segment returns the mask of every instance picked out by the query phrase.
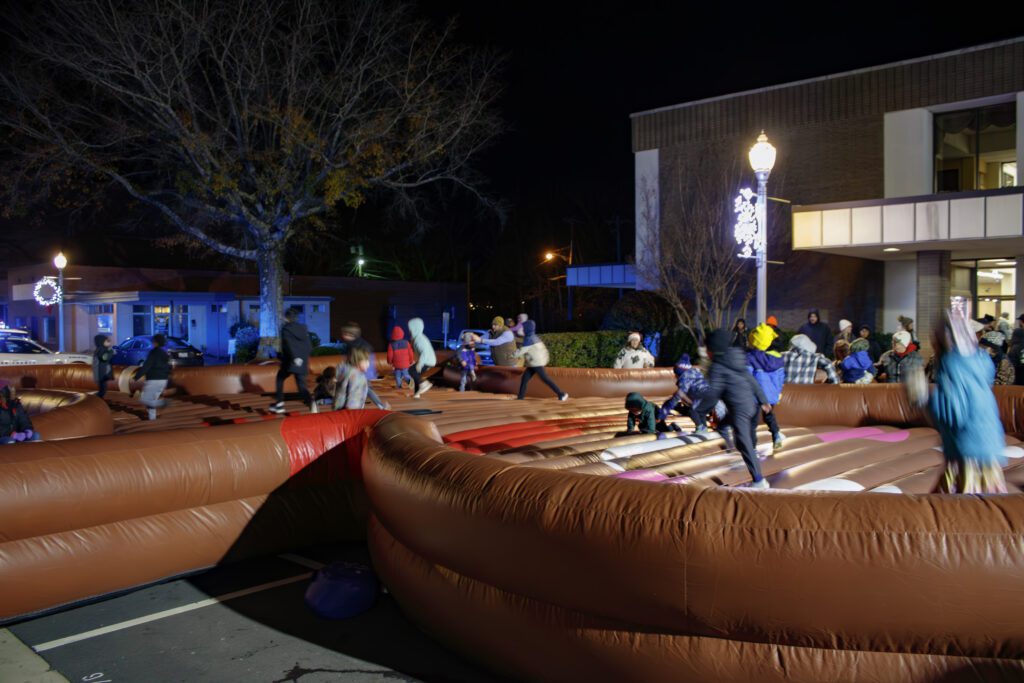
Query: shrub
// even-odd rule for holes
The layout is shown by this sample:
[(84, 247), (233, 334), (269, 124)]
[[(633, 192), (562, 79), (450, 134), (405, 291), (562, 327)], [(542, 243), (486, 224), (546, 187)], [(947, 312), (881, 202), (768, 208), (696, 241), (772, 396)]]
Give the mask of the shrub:
[(312, 348), (315, 349), (321, 345), (321, 341), (318, 334), (310, 330), (309, 335), (310, 339)]
[(342, 351), (338, 346), (330, 345), (324, 345), (322, 346), (316, 346), (312, 349), (311, 356), (315, 357), (339, 355)]
[(616, 356), (625, 342), (625, 331), (597, 331), (595, 332), (578, 332), (543, 334), (542, 338), (549, 351), (550, 357), (550, 365), (556, 367), (594, 368), (611, 367)]

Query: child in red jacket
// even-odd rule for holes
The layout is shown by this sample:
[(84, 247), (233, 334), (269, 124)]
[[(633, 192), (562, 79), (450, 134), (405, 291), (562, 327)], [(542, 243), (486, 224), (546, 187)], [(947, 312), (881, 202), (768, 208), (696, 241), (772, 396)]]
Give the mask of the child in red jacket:
[(412, 379), (408, 369), (415, 361), (412, 345), (404, 339), (404, 330), (397, 326), (392, 329), (391, 339), (387, 351), (387, 361), (394, 369), (394, 374), (397, 388), (401, 390), (406, 379), (412, 385)]

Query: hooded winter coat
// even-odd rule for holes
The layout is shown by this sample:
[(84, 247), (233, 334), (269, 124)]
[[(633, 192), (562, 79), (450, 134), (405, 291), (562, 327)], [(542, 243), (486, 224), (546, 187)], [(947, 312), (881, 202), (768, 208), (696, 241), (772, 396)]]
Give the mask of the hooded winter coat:
[(874, 365), (868, 351), (859, 350), (852, 353), (842, 361), (840, 367), (842, 375), (842, 381), (845, 383), (856, 383), (864, 381), (864, 375), (869, 374), (874, 375)]
[(9, 437), (16, 432), (23, 432), (33, 429), (31, 420), (26, 410), (19, 400), (11, 398), (9, 391), (6, 386), (0, 389), (0, 437)]
[(388, 346), (387, 353), (387, 360), (390, 365), (397, 370), (407, 370), (415, 361), (415, 356), (412, 347), (409, 342), (404, 339), (404, 332), (401, 327), (395, 326), (392, 331), (391, 336), (391, 341)]
[[(311, 340), (306, 326), (298, 322), (290, 321), (283, 325), (281, 331), (281, 367), (297, 374), (303, 374), (307, 372), (309, 358), (312, 350)], [(296, 364), (296, 360), (301, 361)]]
[(761, 387), (748, 369), (746, 354), (738, 348), (730, 347), (722, 352), (716, 352), (707, 378), (709, 386), (694, 409), (705, 414), (713, 408), (719, 399), (723, 400), (729, 411), (735, 414), (736, 424), (743, 424), (742, 420), (753, 418), (759, 409), (759, 405), (768, 403), (768, 399)]
[(631, 432), (636, 430), (644, 434), (652, 434), (657, 432), (656, 425), (656, 420), (657, 406), (653, 403), (646, 400), (639, 392), (632, 392), (627, 395), (625, 402), (626, 409), (639, 407), (641, 411), (639, 415), (634, 415), (632, 412), (628, 413), (627, 422), (627, 431)]
[(811, 309), (808, 313), (808, 319), (812, 313), (818, 317), (818, 321), (812, 324), (809, 321), (802, 326), (798, 332), (807, 336), (814, 342), (819, 352), (831, 359), (833, 351), (833, 335), (828, 325), (822, 322), (818, 309)]
[(516, 357), (522, 357), (526, 367), (543, 367), (547, 365), (549, 361), (549, 353), (546, 346), (536, 334), (536, 326), (534, 321), (528, 320), (523, 323), (524, 338), (522, 348), (516, 352)]
[(424, 324), (421, 318), (414, 318), (409, 320), (408, 327), (410, 332), (412, 344), (417, 356), (415, 365), (417, 372), (421, 372), (426, 368), (435, 366), (437, 362), (433, 347), (423, 333), (424, 329)]
[(869, 333), (867, 340), (869, 344), (868, 354), (874, 363), (878, 363), (882, 354), (881, 348), (878, 342), (876, 341), (870, 336), (874, 331), (867, 325), (862, 325), (858, 331), (858, 335), (860, 330), (867, 329)]

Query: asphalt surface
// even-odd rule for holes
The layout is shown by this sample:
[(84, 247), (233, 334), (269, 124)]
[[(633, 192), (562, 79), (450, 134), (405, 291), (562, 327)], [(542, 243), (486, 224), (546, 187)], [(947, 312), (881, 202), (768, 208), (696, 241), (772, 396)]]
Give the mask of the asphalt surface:
[[(341, 560), (369, 563), (365, 545), (317, 546), (281, 556), (256, 558), (9, 626), (11, 632), (69, 680), (86, 683), (230, 681), (285, 683), (416, 681), (443, 683), (500, 682), (500, 678), (437, 643), (404, 616), (392, 597), (383, 592), (370, 610), (352, 619), (330, 620), (315, 615), (303, 602), (313, 565)], [(223, 602), (210, 599), (228, 596)]]

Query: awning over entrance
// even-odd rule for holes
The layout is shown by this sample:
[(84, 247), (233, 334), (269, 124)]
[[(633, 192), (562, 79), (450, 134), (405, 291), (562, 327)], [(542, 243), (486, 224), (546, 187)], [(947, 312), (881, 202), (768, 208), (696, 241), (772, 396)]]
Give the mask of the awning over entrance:
[(793, 207), (793, 248), (879, 260), (902, 260), (915, 251), (950, 251), (952, 259), (971, 259), (1024, 254), (1024, 186), (995, 190), (979, 191)]
[(636, 276), (634, 264), (602, 264), (604, 265), (571, 266), (567, 267), (567, 287), (594, 287), (628, 289), (634, 289), (636, 285)]

